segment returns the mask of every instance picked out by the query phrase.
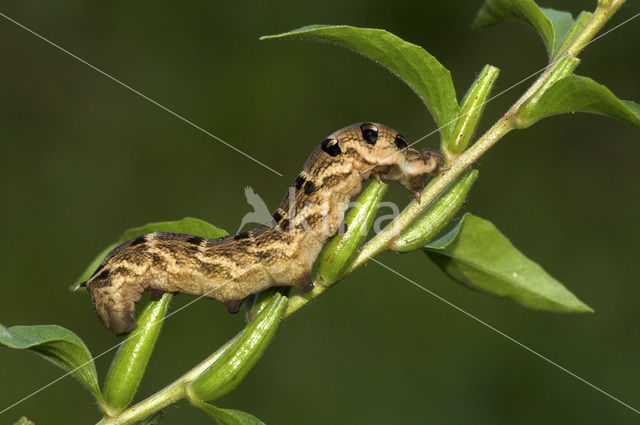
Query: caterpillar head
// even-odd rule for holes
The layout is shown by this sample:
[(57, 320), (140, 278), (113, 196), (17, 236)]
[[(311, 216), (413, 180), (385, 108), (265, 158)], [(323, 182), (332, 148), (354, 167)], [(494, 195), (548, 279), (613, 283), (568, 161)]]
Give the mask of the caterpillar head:
[(345, 161), (349, 161), (358, 172), (363, 180), (371, 177), (397, 181), (410, 191), (415, 194), (423, 187), (428, 177), (437, 175), (444, 166), (444, 157), (438, 152), (432, 149), (424, 149), (419, 151), (410, 146), (402, 135), (397, 131), (378, 123), (365, 122), (354, 124), (337, 131), (322, 142), (321, 149), (329, 156), (336, 159), (340, 157)]

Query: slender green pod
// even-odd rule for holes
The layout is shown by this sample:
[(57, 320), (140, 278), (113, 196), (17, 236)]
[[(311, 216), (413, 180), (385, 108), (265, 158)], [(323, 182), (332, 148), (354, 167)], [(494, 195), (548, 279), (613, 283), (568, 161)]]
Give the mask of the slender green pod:
[(460, 115), (455, 125), (454, 137), (449, 145), (445, 146), (445, 151), (448, 157), (456, 157), (464, 151), (468, 145), (474, 133), (482, 115), (487, 99), (494, 84), (500, 72), (498, 68), (490, 65), (486, 65), (483, 69), (464, 97), (460, 109)]
[(245, 318), (248, 323), (252, 321), (272, 300), (273, 294), (278, 293), (287, 298), (291, 290), (291, 287), (273, 287), (251, 296), (247, 303)]
[(186, 395), (191, 402), (210, 401), (219, 398), (234, 389), (242, 380), (261, 356), (272, 338), (286, 309), (288, 298), (276, 292), (247, 326), (239, 337), (224, 353), (220, 358), (197, 378), (186, 386)]
[(137, 320), (138, 328), (131, 333), (120, 347), (109, 369), (104, 386), (104, 399), (108, 414), (113, 415), (120, 413), (130, 404), (139, 386), (160, 333), (162, 327), (162, 323), (173, 295), (165, 292), (160, 300), (149, 302)]
[(344, 234), (338, 234), (326, 245), (319, 259), (318, 274), (323, 283), (332, 284), (342, 278), (346, 270), (357, 254), (369, 231), (377, 212), (377, 208), (389, 185), (373, 180), (370, 185), (365, 189), (358, 199), (355, 206), (350, 210), (345, 219), (347, 229)]
[(516, 115), (515, 125), (516, 124), (518, 128), (526, 128), (538, 121), (541, 117), (534, 119), (530, 117), (529, 113), (538, 103), (546, 91), (555, 83), (559, 80), (570, 75), (580, 62), (580, 60), (572, 56), (568, 55), (561, 59), (560, 59), (558, 64), (541, 87), (521, 106)]
[(431, 240), (447, 223), (457, 211), (464, 201), (469, 191), (477, 178), (478, 174), (478, 170), (467, 170), (464, 174), (459, 177), (433, 204), (392, 242), (389, 249), (399, 252), (407, 252), (421, 247)]
[(580, 31), (589, 20), (593, 14), (593, 13), (586, 11), (582, 11), (578, 16), (575, 21), (572, 27), (567, 35), (564, 39), (560, 46), (558, 46), (554, 55), (551, 61), (552, 62), (562, 57), (566, 53), (565, 51), (568, 45), (570, 45), (573, 39)]

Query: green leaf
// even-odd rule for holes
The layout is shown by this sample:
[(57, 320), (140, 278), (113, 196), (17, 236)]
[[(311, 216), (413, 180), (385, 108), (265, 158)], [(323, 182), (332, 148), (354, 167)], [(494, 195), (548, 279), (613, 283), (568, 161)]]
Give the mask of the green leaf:
[(350, 49), (371, 59), (383, 66), (406, 83), (422, 100), (432, 114), (441, 132), (443, 139), (447, 142), (451, 140), (456, 119), (459, 113), (459, 109), (455, 91), (449, 71), (432, 56), (421, 47), (407, 42), (388, 32), (380, 29), (360, 28), (350, 26), (320, 25), (311, 25), (288, 32), (276, 35), (264, 36), (259, 39), (292, 38), (330, 43)]
[(193, 404), (206, 412), (211, 417), (220, 425), (265, 425), (264, 423), (251, 414), (237, 410), (229, 409), (222, 409), (204, 402), (195, 403)]
[(426, 254), (446, 273), (455, 280), (471, 288), (487, 294), (508, 297), (529, 308), (557, 312), (593, 312), (590, 308), (579, 300), (560, 283), (543, 270), (540, 266), (523, 255), (491, 222), (470, 214), (466, 214), (455, 229), (437, 241), (424, 247)]
[(119, 239), (107, 247), (99, 254), (98, 254), (72, 286), (72, 289), (76, 289), (78, 284), (89, 279), (91, 275), (97, 268), (108, 253), (121, 244), (128, 240), (144, 234), (160, 231), (183, 233), (212, 239), (227, 235), (227, 232), (204, 221), (195, 218), (187, 217), (180, 220), (151, 223), (125, 231)]
[(115, 416), (123, 410), (131, 403), (141, 381), (160, 333), (165, 315), (173, 295), (166, 292), (159, 301), (150, 301), (137, 319), (138, 326), (119, 348), (107, 374), (104, 386), (104, 398), (107, 411), (111, 416)]
[(637, 103), (618, 99), (606, 86), (602, 85), (587, 77), (570, 75), (560, 79), (543, 92), (536, 101), (518, 113), (518, 118), (528, 126), (547, 116), (571, 112), (587, 112), (599, 114), (614, 118), (640, 128), (640, 107)]
[(561, 46), (571, 31), (575, 23), (571, 13), (564, 11), (560, 11), (549, 8), (540, 8), (543, 13), (552, 25), (554, 33), (554, 42), (551, 49), (552, 53), (557, 52), (559, 46)]
[(18, 420), (18, 421), (13, 424), (16, 425), (35, 425), (33, 421), (29, 420), (27, 417), (23, 416)]
[(0, 325), (0, 344), (15, 349), (26, 349), (41, 356), (69, 372), (88, 388), (93, 394), (98, 402), (102, 406), (102, 396), (100, 392), (96, 370), (91, 354), (81, 338), (71, 331), (60, 326), (56, 325), (16, 326), (8, 328)]
[(535, 29), (543, 40), (549, 57), (551, 58), (570, 32), (574, 25), (574, 21), (570, 13), (547, 8), (541, 8), (532, 0), (486, 0), (476, 16), (474, 22), (474, 26), (479, 27), (485, 27), (490, 26), (505, 20), (517, 20), (526, 23)]

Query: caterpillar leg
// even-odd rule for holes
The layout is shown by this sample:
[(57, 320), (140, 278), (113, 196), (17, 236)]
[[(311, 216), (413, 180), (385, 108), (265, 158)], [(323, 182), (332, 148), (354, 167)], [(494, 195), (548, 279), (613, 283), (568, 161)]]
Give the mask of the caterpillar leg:
[(223, 302), (223, 304), (229, 313), (233, 314), (238, 313), (244, 300), (245, 299), (240, 299), (242, 300), (231, 300)]
[(135, 303), (140, 300), (144, 288), (137, 285), (118, 285), (109, 280), (95, 280), (87, 282), (87, 288), (91, 296), (94, 308), (104, 326), (111, 329), (117, 335), (122, 335), (130, 332), (136, 329), (137, 325), (135, 318)]
[(109, 312), (109, 316), (110, 326), (114, 333), (119, 336), (120, 335), (128, 334), (137, 328), (137, 323), (136, 323), (133, 310), (127, 311), (117, 311), (113, 310)]
[(312, 277), (310, 272), (307, 272), (307, 273), (300, 277), (296, 279), (292, 282), (292, 285), (297, 287), (306, 292), (311, 291), (314, 287), (314, 285)]
[(153, 301), (158, 301), (161, 299), (165, 292), (160, 290), (151, 289), (150, 292), (150, 299)]

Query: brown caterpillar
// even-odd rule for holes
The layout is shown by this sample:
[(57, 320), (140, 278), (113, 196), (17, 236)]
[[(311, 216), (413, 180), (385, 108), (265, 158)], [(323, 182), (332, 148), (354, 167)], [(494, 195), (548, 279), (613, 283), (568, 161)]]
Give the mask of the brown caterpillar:
[(313, 289), (311, 269), (326, 240), (338, 231), (351, 198), (361, 191), (362, 181), (372, 177), (398, 181), (417, 197), (427, 178), (438, 173), (444, 164), (442, 155), (431, 149), (416, 150), (408, 146), (403, 136), (384, 125), (373, 123), (358, 123), (337, 131), (324, 140), (311, 154), (278, 209), (274, 212), (272, 221), (250, 231), (215, 239), (209, 239), (178, 233), (157, 232), (137, 237), (122, 244), (109, 253), (88, 281), (83, 284), (89, 291), (94, 308), (103, 324), (118, 335), (130, 332), (136, 328), (135, 305), (145, 290), (150, 289), (154, 298), (165, 292), (176, 292), (212, 298), (223, 303), (230, 313), (237, 312), (246, 297), (274, 286), (295, 286), (305, 290)]

